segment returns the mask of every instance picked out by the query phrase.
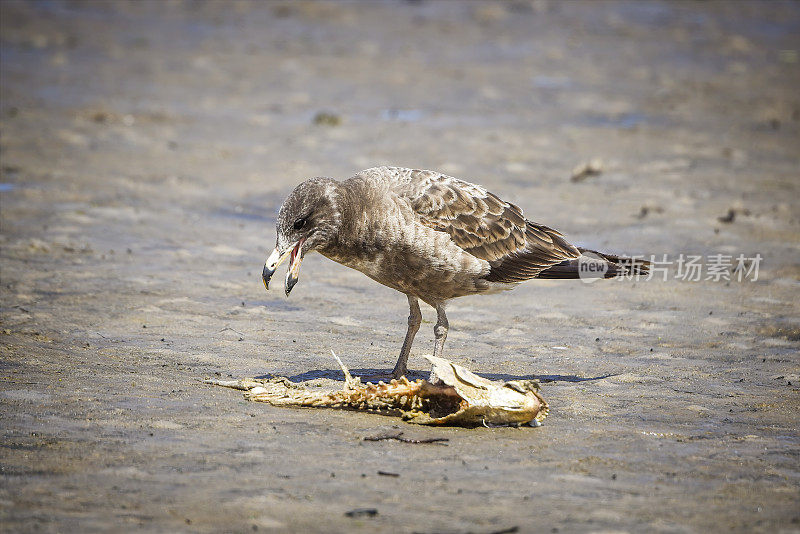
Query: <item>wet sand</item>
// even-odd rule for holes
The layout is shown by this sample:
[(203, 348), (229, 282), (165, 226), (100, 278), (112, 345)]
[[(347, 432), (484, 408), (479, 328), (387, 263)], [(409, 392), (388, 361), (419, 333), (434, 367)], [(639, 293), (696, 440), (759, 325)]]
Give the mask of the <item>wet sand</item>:
[[(0, 3), (0, 351), (0, 530), (11, 532), (176, 531), (199, 532), (797, 532), (800, 528), (800, 245), (800, 9), (796, 3), (386, 2), (368, 3)], [(453, 300), (445, 356), (493, 380), (539, 376), (552, 412), (541, 429), (435, 429), (363, 413), (278, 408), (244, 401), (239, 392), (200, 384), (197, 378), (275, 374), (340, 385), (332, 348), (356, 374), (391, 368), (400, 349), (408, 311), (405, 297), (318, 255), (308, 256), (290, 299), (261, 285), (261, 265), (274, 244), (275, 211), (294, 185), (311, 176), (347, 177), (364, 168), (386, 164), (439, 170), (483, 185), (582, 246), (623, 254), (700, 256), (762, 257), (757, 279), (679, 280), (676, 263), (649, 281), (531, 281), (506, 294)], [(434, 313), (428, 308), (409, 363), (418, 377), (427, 372), (420, 355), (432, 352)], [(410, 438), (448, 438), (442, 445), (363, 440), (393, 431)], [(602, 172), (573, 182), (574, 167), (601, 158)]]

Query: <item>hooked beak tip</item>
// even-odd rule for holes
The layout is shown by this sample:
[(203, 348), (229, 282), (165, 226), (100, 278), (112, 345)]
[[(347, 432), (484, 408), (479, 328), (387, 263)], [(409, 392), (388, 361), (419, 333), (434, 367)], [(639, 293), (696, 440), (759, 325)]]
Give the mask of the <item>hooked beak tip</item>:
[(288, 297), (293, 288), (296, 284), (298, 279), (294, 277), (291, 276), (287, 278), (285, 286), (285, 293), (287, 297)]
[(276, 269), (270, 269), (265, 263), (262, 273), (262, 279), (266, 290), (269, 290), (269, 283), (273, 274)]

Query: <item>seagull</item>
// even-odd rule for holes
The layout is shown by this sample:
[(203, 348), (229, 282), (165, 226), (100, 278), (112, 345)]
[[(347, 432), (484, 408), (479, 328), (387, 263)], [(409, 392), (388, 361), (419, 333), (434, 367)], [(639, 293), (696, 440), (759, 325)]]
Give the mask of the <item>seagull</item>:
[(452, 298), (511, 289), (521, 282), (534, 278), (549, 279), (605, 278), (646, 273), (649, 263), (643, 260), (616, 256), (574, 246), (558, 231), (527, 219), (520, 208), (487, 191), (484, 187), (434, 171), (382, 166), (364, 170), (343, 181), (325, 177), (312, 178), (298, 185), (285, 200), (278, 213), (276, 246), (265, 262), (262, 277), (266, 290), (277, 267), (288, 258), (290, 263), (284, 280), (287, 297), (298, 280), (301, 263), (305, 255), (315, 251), (336, 262), (359, 271), (376, 281), (407, 295), (409, 307), (408, 327), (398, 360), (391, 373), (392, 378), (404, 377), (413, 341), (422, 321), (419, 300), (434, 308), (436, 313), (434, 357), (441, 357), (449, 326), (445, 307)]

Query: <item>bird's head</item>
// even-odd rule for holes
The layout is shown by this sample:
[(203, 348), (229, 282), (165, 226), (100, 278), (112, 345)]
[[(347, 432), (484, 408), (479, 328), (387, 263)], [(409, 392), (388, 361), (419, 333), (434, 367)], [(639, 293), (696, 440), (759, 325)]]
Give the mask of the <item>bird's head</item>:
[(286, 199), (280, 209), (277, 220), (277, 239), (275, 248), (266, 261), (262, 274), (264, 285), (268, 289), (269, 282), (276, 268), (289, 257), (290, 262), (285, 281), (285, 292), (287, 296), (297, 282), (301, 263), (305, 254), (324, 247), (330, 243), (340, 223), (341, 217), (337, 207), (335, 195), (338, 182), (329, 178), (313, 178), (298, 185)]

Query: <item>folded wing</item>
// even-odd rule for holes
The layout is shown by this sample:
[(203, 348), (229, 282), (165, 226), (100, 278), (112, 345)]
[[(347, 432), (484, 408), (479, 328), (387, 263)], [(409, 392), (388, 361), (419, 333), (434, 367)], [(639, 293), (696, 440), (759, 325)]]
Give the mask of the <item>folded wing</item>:
[(486, 279), (493, 282), (514, 283), (537, 277), (542, 271), (560, 263), (580, 256), (578, 249), (566, 241), (559, 232), (526, 219), (521, 209), (515, 205), (504, 201), (480, 186), (432, 171), (387, 168), (386, 172), (392, 173), (395, 183), (392, 188), (396, 194), (405, 199), (419, 218), (421, 224), (449, 234), (454, 243), (470, 254), (489, 262), (491, 270)]

